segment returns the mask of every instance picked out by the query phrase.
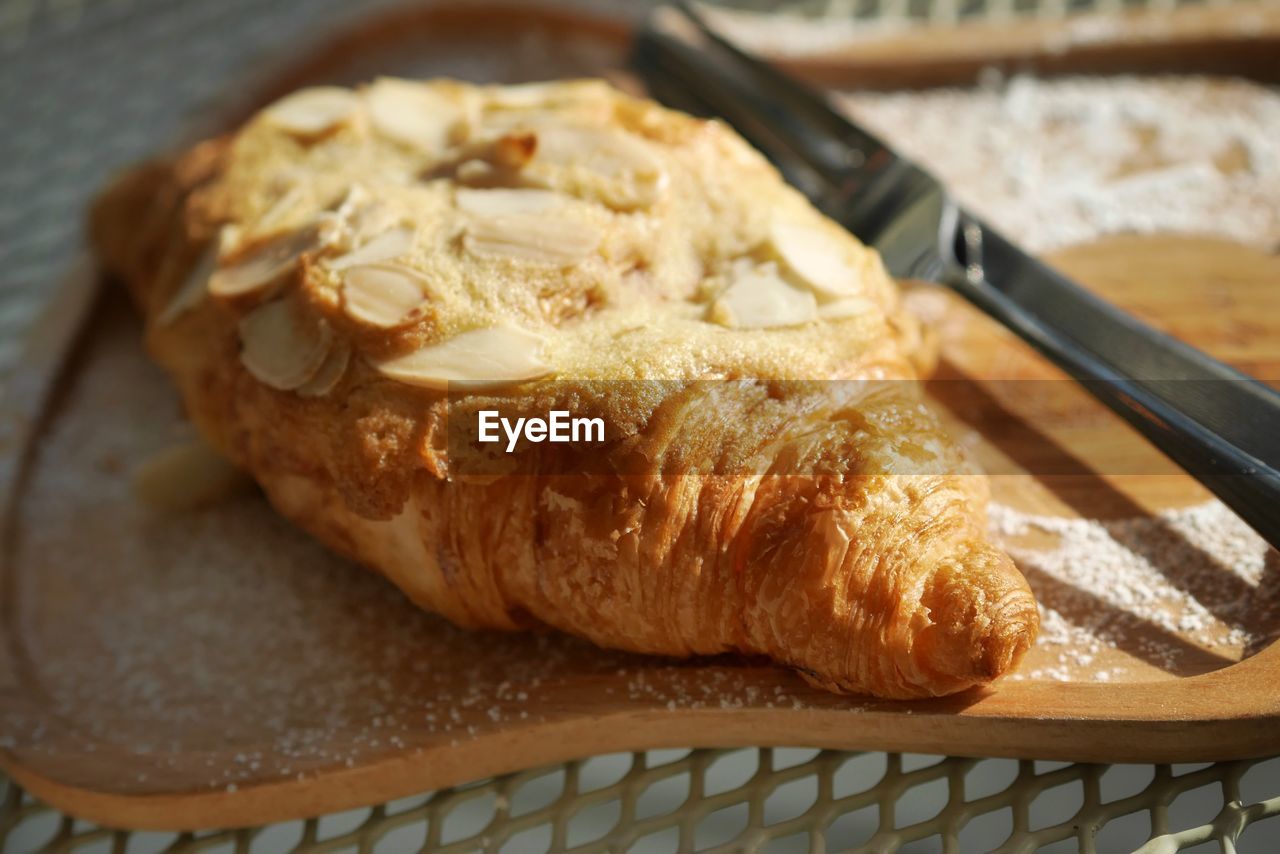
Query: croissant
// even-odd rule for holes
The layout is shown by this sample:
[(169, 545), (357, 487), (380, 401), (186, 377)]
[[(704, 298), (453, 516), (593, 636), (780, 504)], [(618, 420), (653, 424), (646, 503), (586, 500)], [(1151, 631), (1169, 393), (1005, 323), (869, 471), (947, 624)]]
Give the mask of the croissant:
[[(921, 401), (916, 379), (928, 346), (876, 255), (817, 212), (728, 127), (670, 111), (592, 80), (502, 87), (382, 79), (359, 89), (303, 89), (264, 109), (237, 132), (123, 174), (98, 200), (91, 214), (91, 236), (106, 266), (125, 282), (145, 318), (148, 349), (176, 381), (190, 416), (213, 446), (256, 479), (275, 508), (333, 549), (385, 575), (416, 603), (460, 625), (502, 630), (557, 629), (612, 648), (672, 656), (736, 653), (768, 656), (830, 691), (910, 698), (948, 694), (989, 682), (1017, 665), (1038, 631), (1038, 607), (1017, 568), (985, 536), (986, 485)], [(547, 413), (569, 414), (593, 436), (559, 442), (528, 426)]]

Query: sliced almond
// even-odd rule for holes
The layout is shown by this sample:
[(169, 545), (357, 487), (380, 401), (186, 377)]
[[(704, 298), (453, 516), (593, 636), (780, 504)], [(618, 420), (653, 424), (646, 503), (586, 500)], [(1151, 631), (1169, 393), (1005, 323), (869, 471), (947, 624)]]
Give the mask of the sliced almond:
[(325, 321), (308, 310), (295, 299), (285, 298), (263, 304), (242, 318), (238, 327), (242, 343), (241, 362), (252, 375), (265, 384), (280, 390), (292, 390), (301, 386), (316, 375), (328, 356), (333, 339), (332, 330)]
[(487, 161), (478, 159), (470, 159), (459, 164), (455, 172), (456, 181), (466, 184), (483, 184), (495, 182), (499, 179), (500, 173), (492, 164)]
[(818, 314), (822, 319), (829, 320), (840, 319), (882, 313), (880, 308), (874, 301), (861, 297), (846, 297), (821, 305), (818, 309)]
[(391, 265), (370, 265), (351, 267), (343, 277), (344, 309), (347, 315), (360, 322), (380, 328), (393, 328), (411, 320), (416, 312), (428, 301), (428, 289), (421, 275), (408, 268)]
[(362, 185), (354, 184), (335, 211), (335, 215), (343, 222), (353, 236), (364, 242), (395, 227), (402, 226), (401, 217), (388, 205), (381, 201)]
[(202, 253), (174, 295), (156, 317), (157, 324), (165, 325), (169, 324), (204, 300), (208, 293), (209, 279), (216, 267), (217, 259), (217, 242), (213, 241)]
[(529, 331), (509, 326), (501, 326), (464, 332), (440, 344), (422, 349), (375, 365), (378, 371), (388, 377), (404, 383), (433, 389), (462, 388), (492, 388), (536, 379), (552, 373), (552, 368), (540, 357), (543, 341), (541, 337)]
[(459, 188), (456, 192), (456, 202), (459, 209), (471, 214), (486, 217), (493, 217), (516, 214), (531, 214), (544, 213), (562, 205), (565, 199), (559, 194), (547, 190), (531, 189), (506, 189), (502, 188), (488, 189)]
[(780, 277), (772, 263), (739, 272), (730, 285), (714, 302), (709, 313), (709, 319), (722, 325), (734, 328), (767, 328), (796, 325), (814, 320), (817, 316), (816, 299), (812, 293), (791, 286)]
[(572, 191), (592, 194), (610, 206), (626, 210), (650, 206), (665, 194), (668, 178), (660, 160), (648, 143), (623, 131), (586, 127), (570, 127), (552, 125), (538, 129), (538, 149), (528, 177), (554, 186), (563, 183)]
[(350, 221), (358, 212), (374, 203), (374, 198), (371, 192), (362, 184), (357, 182), (350, 185), (339, 201), (332, 205), (332, 210), (338, 218), (344, 221)]
[(602, 237), (597, 227), (588, 223), (528, 214), (495, 217), (477, 217), (468, 226), (463, 240), (466, 250), (477, 257), (503, 258), (565, 266), (576, 264), (596, 249)]
[(610, 96), (610, 88), (600, 80), (571, 80), (538, 82), (492, 87), (489, 92), (491, 105), (500, 109), (529, 109), (577, 101), (603, 99)]
[(313, 225), (277, 237), (262, 243), (239, 255), (233, 263), (215, 271), (209, 280), (208, 289), (215, 296), (226, 299), (244, 297), (264, 292), (280, 281), (285, 275), (294, 271), (301, 255), (318, 247), (323, 243), (319, 226)]
[(165, 448), (148, 458), (133, 472), (132, 485), (134, 495), (143, 503), (164, 511), (187, 511), (211, 504), (247, 489), (252, 483), (249, 477), (202, 441), (196, 440)]
[(293, 185), (282, 193), (254, 225), (254, 230), (260, 233), (266, 233), (272, 230), (287, 218), (290, 213), (302, 202), (306, 195), (301, 186)]
[(449, 146), (454, 129), (463, 117), (463, 112), (456, 104), (422, 84), (384, 77), (375, 82), (365, 93), (368, 102), (370, 119), (379, 133), (393, 140), (429, 153), (440, 153)]
[(538, 138), (536, 134), (530, 131), (517, 131), (504, 134), (493, 144), (493, 160), (497, 165), (510, 170), (519, 170), (524, 168), (533, 158), (536, 153), (538, 144)]
[(359, 182), (350, 186), (344, 196), (318, 219), (322, 236), (330, 244), (348, 250), (395, 226), (397, 222), (396, 216)]
[(405, 255), (413, 248), (415, 230), (407, 226), (400, 226), (380, 233), (359, 248), (328, 262), (328, 268), (338, 271), (363, 265), (379, 264)]
[(273, 124), (293, 134), (306, 137), (317, 136), (350, 119), (360, 107), (360, 98), (347, 88), (326, 86), (302, 89), (285, 97), (266, 108), (262, 115)]
[(775, 220), (770, 231), (770, 242), (781, 260), (790, 271), (820, 295), (831, 298), (852, 295), (860, 289), (861, 279), (858, 268), (851, 257), (851, 240), (842, 240), (828, 230), (783, 220)]
[(297, 394), (304, 397), (322, 397), (331, 392), (341, 380), (345, 374), (349, 364), (352, 350), (345, 342), (338, 340), (334, 344), (324, 362), (312, 378), (296, 389)]
[(357, 242), (362, 244), (390, 231), (398, 229), (408, 229), (411, 244), (415, 229), (403, 221), (403, 217), (389, 206), (376, 202), (358, 211), (352, 218), (350, 223), (353, 234)]
[(497, 86), (490, 90), (490, 102), (495, 108), (518, 109), (527, 109), (542, 106), (551, 102), (559, 83), (549, 81)]

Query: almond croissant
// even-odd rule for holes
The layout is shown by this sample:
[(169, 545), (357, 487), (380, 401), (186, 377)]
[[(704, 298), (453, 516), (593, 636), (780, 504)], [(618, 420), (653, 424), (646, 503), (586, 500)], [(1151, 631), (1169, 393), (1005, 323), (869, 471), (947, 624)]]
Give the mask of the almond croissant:
[[(266, 108), (237, 133), (126, 174), (98, 202), (91, 217), (94, 242), (145, 313), (149, 349), (176, 380), (192, 419), (215, 446), (257, 479), (276, 508), (331, 547), (386, 575), (417, 603), (463, 625), (510, 630), (550, 626), (613, 648), (677, 656), (733, 651), (770, 656), (827, 689), (901, 699), (946, 694), (989, 682), (1016, 665), (1035, 637), (1038, 610), (1023, 577), (985, 535), (986, 487), (921, 403), (915, 381), (921, 338), (875, 254), (817, 213), (733, 132), (587, 81), (503, 87), (385, 79), (356, 91), (333, 87), (302, 90)], [(512, 451), (478, 442), (477, 419), (486, 410), (514, 419), (555, 410), (601, 419), (604, 441), (553, 443), (525, 434)]]

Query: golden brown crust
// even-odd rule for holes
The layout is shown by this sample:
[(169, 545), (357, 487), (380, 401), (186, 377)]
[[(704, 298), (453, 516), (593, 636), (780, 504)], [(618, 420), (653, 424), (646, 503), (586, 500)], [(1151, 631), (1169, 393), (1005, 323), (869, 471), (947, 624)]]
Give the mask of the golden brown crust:
[[(256, 119), (234, 137), (208, 142), (171, 162), (147, 165), (118, 180), (93, 209), (92, 237), (108, 267), (123, 277), (147, 318), (147, 346), (178, 383), (192, 418), (214, 445), (254, 476), (279, 510), (336, 550), (384, 573), (421, 605), (464, 625), (506, 629), (546, 625), (616, 648), (679, 656), (737, 651), (771, 656), (831, 690), (905, 698), (949, 693), (991, 681), (1015, 665), (1035, 637), (1037, 608), (1020, 573), (985, 537), (985, 479), (973, 472), (918, 400), (912, 362), (921, 334), (873, 254), (817, 216), (730, 132), (589, 83), (520, 92), (439, 82), (422, 91), (452, 124), (379, 128), (373, 94), (358, 103), (339, 90)], [(528, 475), (471, 477), (451, 468), (448, 421), (487, 405), (540, 412), (566, 403), (611, 425), (604, 447), (534, 445), (520, 452)], [(466, 331), (514, 323), (546, 343), (539, 354), (502, 370), (527, 371), (531, 380), (452, 396), (398, 379), (387, 360), (446, 344)], [(340, 259), (399, 227), (414, 236), (392, 265), (400, 285), (423, 288), (423, 304), (384, 329), (375, 323), (387, 309), (382, 296), (364, 308)], [(259, 257), (279, 236), (335, 223), (346, 231), (314, 240), (271, 287), (230, 285), (177, 305), (194, 272), (217, 247), (219, 272)], [(533, 228), (538, 240), (512, 249), (470, 205), (513, 204), (501, 193), (460, 198), (466, 187), (518, 187), (518, 204), (557, 204), (560, 218), (588, 223), (594, 246), (515, 215), (493, 220)], [(245, 319), (283, 299), (314, 328), (282, 355), (268, 347), (257, 357)], [(814, 279), (810, 255), (789, 258), (768, 220), (780, 212), (809, 239), (837, 242), (844, 292)], [(561, 123), (577, 132), (626, 133), (612, 163), (539, 162), (538, 145), (555, 145)], [(353, 182), (368, 186), (390, 214), (360, 243), (350, 210)], [(768, 311), (799, 312), (796, 321), (770, 329), (745, 326), (757, 303), (734, 300), (734, 285), (778, 297)], [(417, 89), (374, 90), (399, 102)], [(341, 116), (318, 131), (317, 110)], [(532, 126), (535, 143), (508, 130)], [(319, 386), (321, 361), (336, 367)]]

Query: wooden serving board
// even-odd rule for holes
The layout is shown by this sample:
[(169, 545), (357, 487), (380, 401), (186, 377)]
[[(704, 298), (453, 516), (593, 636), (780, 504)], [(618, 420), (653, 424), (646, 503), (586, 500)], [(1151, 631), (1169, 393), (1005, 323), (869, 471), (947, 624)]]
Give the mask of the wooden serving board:
[[(1280, 81), (1280, 64), (1274, 60), (1280, 50), (1280, 7), (1265, 0), (1226, 0), (1222, 3), (1119, 11), (1115, 9), (1059, 16), (993, 15), (953, 24), (938, 22), (912, 27), (879, 27), (870, 21), (843, 31), (815, 21), (810, 26), (827, 30), (810, 41), (819, 47), (784, 51), (778, 58), (792, 70), (832, 87), (876, 87), (897, 88), (941, 85), (974, 80), (985, 70), (1042, 75), (1065, 73), (1113, 74), (1169, 72), (1243, 76), (1268, 82)], [(716, 17), (735, 35), (765, 51), (777, 38), (777, 24), (761, 14), (720, 12)], [(802, 41), (796, 33), (788, 41)]]
[[(1031, 651), (1017, 679), (955, 697), (910, 703), (838, 697), (814, 689), (783, 668), (731, 658), (676, 662), (604, 651), (565, 637), (464, 632), (414, 608), (388, 584), (330, 555), (274, 516), (261, 497), (250, 492), (190, 514), (156, 511), (134, 500), (129, 476), (157, 451), (191, 435), (169, 384), (141, 352), (139, 324), (114, 290), (102, 293), (88, 265), (62, 288), (7, 390), (0, 429), (0, 620), (0, 765), (27, 789), (68, 813), (114, 826), (173, 829), (260, 823), (345, 809), (522, 768), (605, 752), (672, 746), (793, 745), (1092, 761), (1201, 761), (1260, 755), (1280, 750), (1280, 647), (1274, 646), (1280, 556), (1256, 547), (1262, 580), (1213, 560), (1215, 530), (1191, 535), (1158, 511), (1207, 502), (1207, 494), (1008, 334), (945, 292), (922, 289), (911, 295), (941, 330), (943, 364), (930, 392), (991, 471), (1006, 538), (1015, 554), (1048, 555), (1090, 517), (1120, 520), (1109, 534), (1176, 582), (1191, 621), (1145, 620), (1142, 601), (1129, 612), (1099, 584), (1074, 586), (1053, 565), (1020, 559), (1041, 600), (1070, 630)], [(1062, 253), (1051, 260), (1120, 304), (1260, 376), (1280, 378), (1280, 257), (1212, 240), (1167, 237), (1116, 239)], [(568, 48), (554, 20), (525, 20), (510, 32), (438, 29), (433, 53), (418, 42), (409, 71), (493, 77), (466, 64), (479, 50), (507, 58), (510, 78), (532, 55), (497, 48), (518, 31), (528, 50), (578, 68), (538, 66), (535, 76), (600, 71), (618, 64), (617, 41), (575, 28)], [(405, 68), (404, 64), (379, 65), (353, 45), (343, 59), (347, 77)], [(332, 75), (315, 66), (279, 86)]]

